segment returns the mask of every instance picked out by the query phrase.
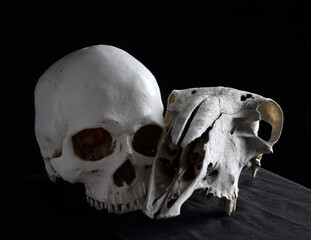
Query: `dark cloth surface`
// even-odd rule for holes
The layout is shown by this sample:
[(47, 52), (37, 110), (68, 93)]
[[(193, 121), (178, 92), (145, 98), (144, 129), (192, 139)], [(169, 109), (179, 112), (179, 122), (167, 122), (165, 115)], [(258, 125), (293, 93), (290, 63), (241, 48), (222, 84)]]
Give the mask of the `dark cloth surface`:
[(254, 180), (249, 170), (241, 174), (239, 185), (239, 195), (236, 212), (229, 216), (217, 209), (217, 198), (207, 198), (195, 193), (186, 201), (182, 207), (180, 216), (164, 220), (152, 220), (145, 216), (141, 211), (120, 215), (109, 214), (105, 211), (98, 211), (90, 207), (86, 202), (83, 184), (71, 184), (61, 180), (53, 183), (45, 176), (33, 176), (18, 181), (11, 193), (5, 237), (0, 239), (138, 239), (248, 239), (311, 239), (311, 190), (295, 183), (287, 180), (266, 170), (262, 169)]

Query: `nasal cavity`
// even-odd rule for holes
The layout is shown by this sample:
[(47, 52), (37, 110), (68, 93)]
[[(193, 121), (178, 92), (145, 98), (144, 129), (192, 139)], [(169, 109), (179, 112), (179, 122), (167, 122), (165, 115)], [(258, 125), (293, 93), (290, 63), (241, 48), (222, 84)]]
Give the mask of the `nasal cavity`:
[(119, 167), (113, 175), (113, 179), (116, 186), (121, 187), (131, 186), (131, 185), (136, 177), (136, 174), (135, 169), (131, 163), (131, 161), (129, 160), (127, 160)]

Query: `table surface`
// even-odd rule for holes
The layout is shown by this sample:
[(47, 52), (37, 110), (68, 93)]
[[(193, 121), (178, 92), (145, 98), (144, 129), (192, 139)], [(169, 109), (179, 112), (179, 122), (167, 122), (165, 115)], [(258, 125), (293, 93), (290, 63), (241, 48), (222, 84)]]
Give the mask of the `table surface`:
[(147, 217), (140, 211), (122, 215), (108, 214), (106, 210), (98, 211), (90, 207), (86, 202), (83, 184), (71, 184), (62, 180), (52, 183), (47, 176), (32, 176), (22, 179), (15, 184), (11, 192), (7, 214), (7, 224), (4, 239), (129, 239), (240, 239), (300, 239), (311, 239), (311, 190), (261, 168), (257, 178), (253, 179), (250, 171), (242, 172), (239, 183), (239, 195), (236, 212), (229, 216), (217, 209), (217, 198), (207, 198), (195, 193), (182, 206), (180, 216), (174, 218), (162, 220), (154, 220)]

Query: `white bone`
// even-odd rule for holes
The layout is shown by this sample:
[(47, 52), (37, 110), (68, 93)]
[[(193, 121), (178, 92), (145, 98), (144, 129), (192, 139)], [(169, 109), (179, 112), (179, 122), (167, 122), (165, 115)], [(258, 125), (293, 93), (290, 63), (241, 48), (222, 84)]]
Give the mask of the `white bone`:
[[(55, 181), (57, 173), (63, 179), (73, 183), (78, 182), (84, 183), (86, 188), (87, 200), (91, 205), (98, 209), (108, 208), (108, 212), (122, 213), (140, 209), (139, 200), (143, 197), (147, 187), (151, 168), (147, 167), (152, 165), (153, 157), (147, 156), (135, 151), (132, 145), (134, 135), (141, 127), (152, 124), (163, 128), (163, 106), (158, 85), (154, 77), (146, 67), (128, 53), (115, 47), (103, 45), (96, 45), (76, 51), (64, 57), (55, 63), (40, 77), (35, 90), (35, 132), (42, 156), (45, 160), (46, 169), (51, 179)], [(86, 161), (80, 158), (74, 151), (72, 136), (81, 131), (96, 128), (103, 128), (110, 133), (112, 140), (111, 154), (95, 161)], [(120, 180), (123, 186), (117, 186), (112, 175), (128, 160), (135, 172), (135, 179), (127, 183), (124, 178)], [(119, 211), (118, 206), (128, 204), (131, 208)], [(135, 200), (137, 204), (133, 207)]]
[[(245, 168), (252, 167), (254, 178), (260, 168), (260, 161), (263, 153), (272, 153), (272, 147), (279, 139), (283, 124), (283, 114), (281, 108), (272, 100), (256, 94), (225, 87), (211, 87), (180, 90), (174, 90), (169, 97), (166, 116), (166, 134), (163, 139), (160, 146), (152, 168), (147, 195), (142, 211), (148, 216), (152, 218), (159, 212), (157, 219), (173, 217), (179, 215), (182, 204), (198, 189), (203, 191), (205, 195), (212, 195), (219, 198), (219, 208), (230, 214), (235, 211), (238, 194), (238, 181), (241, 171)], [(266, 121), (272, 126), (271, 137), (265, 141), (257, 135), (260, 128), (260, 121)], [(168, 203), (174, 201), (172, 205)]]

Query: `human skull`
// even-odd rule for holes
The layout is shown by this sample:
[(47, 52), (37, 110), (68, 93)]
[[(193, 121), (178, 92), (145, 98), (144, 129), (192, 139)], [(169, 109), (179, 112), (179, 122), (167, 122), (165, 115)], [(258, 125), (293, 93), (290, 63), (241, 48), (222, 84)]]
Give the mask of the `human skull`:
[(114, 47), (105, 45), (96, 45), (76, 51), (64, 57), (55, 63), (40, 77), (35, 90), (35, 131), (37, 139), (46, 168), (51, 180), (55, 181), (56, 177), (60, 177), (72, 183), (79, 182), (84, 183), (88, 202), (97, 209), (107, 208), (108, 212), (123, 213), (140, 209), (144, 198), (149, 179), (152, 163), (157, 151), (157, 147), (163, 128), (163, 106), (158, 85), (154, 77), (146, 67), (133, 57), (124, 51)]
[[(152, 218), (159, 211), (158, 219), (173, 217), (179, 215), (181, 206), (198, 188), (204, 195), (219, 197), (218, 206), (230, 215), (235, 210), (238, 193), (238, 180), (242, 169), (252, 167), (254, 178), (260, 167), (260, 161), (263, 153), (272, 153), (272, 147), (278, 140), (282, 131), (283, 115), (281, 108), (274, 101), (252, 93), (224, 87), (212, 87), (210, 88), (198, 88), (182, 90), (174, 90), (169, 97), (167, 111), (165, 118), (166, 126), (166, 133), (159, 148), (153, 166), (147, 195), (143, 210), (146, 215)], [(272, 126), (271, 137), (267, 140), (261, 139), (258, 133), (263, 122), (268, 122)]]

